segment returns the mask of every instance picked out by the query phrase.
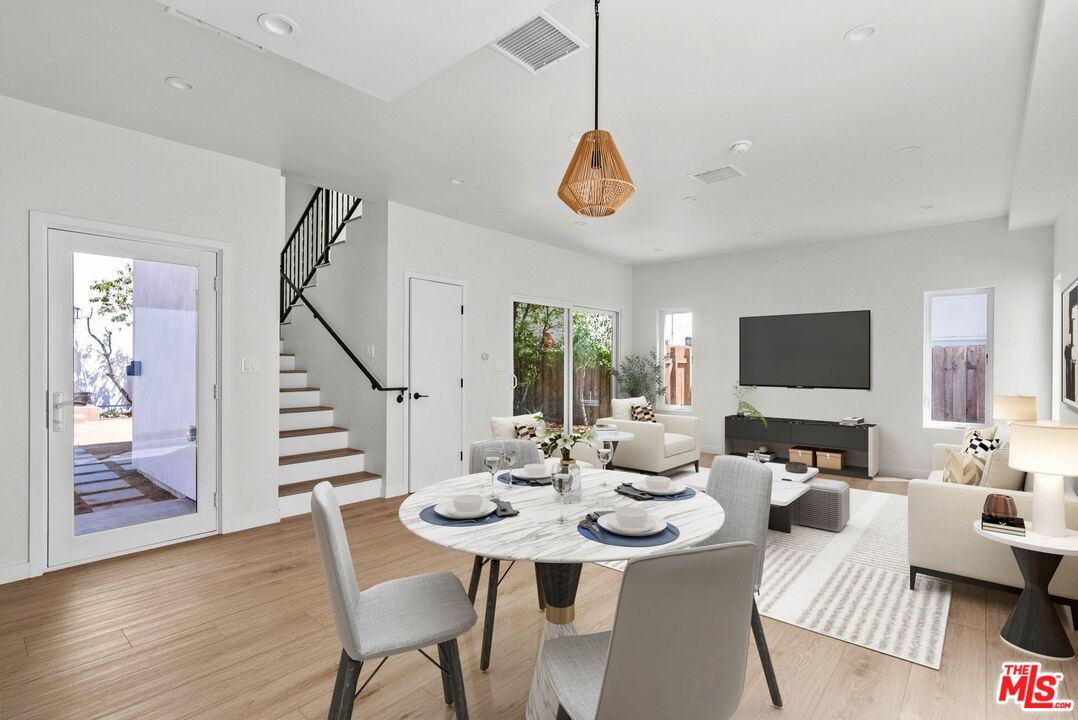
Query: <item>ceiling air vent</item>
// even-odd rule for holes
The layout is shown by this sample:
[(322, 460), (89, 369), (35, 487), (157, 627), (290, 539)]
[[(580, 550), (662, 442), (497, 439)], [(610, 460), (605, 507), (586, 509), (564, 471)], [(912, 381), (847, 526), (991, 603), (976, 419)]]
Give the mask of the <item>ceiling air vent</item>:
[(585, 44), (546, 14), (542, 13), (494, 42), (491, 47), (534, 74), (580, 50)]
[(711, 184), (728, 180), (735, 178), (744, 176), (746, 174), (741, 170), (732, 164), (710, 170), (692, 174), (692, 177), (701, 182), (707, 184)]

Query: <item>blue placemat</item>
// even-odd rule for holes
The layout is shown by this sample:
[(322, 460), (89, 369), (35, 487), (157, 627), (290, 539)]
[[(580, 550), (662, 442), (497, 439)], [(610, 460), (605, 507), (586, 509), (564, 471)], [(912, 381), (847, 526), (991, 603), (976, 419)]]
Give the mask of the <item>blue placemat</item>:
[(446, 526), (451, 526), (471, 527), (489, 524), (497, 522), (503, 519), (492, 512), (492, 513), (484, 517), (476, 519), (456, 520), (443, 517), (435, 512), (433, 504), (425, 508), (420, 512), (419, 517), (423, 520), (431, 524)]
[(664, 530), (654, 535), (638, 537), (619, 535), (607, 530), (603, 530), (603, 535), (606, 539), (605, 541), (590, 531), (577, 525), (578, 533), (590, 540), (610, 545), (628, 547), (647, 547), (663, 545), (673, 541), (679, 537), (681, 531), (674, 525), (669, 522)]
[[(537, 487), (551, 484), (549, 475), (545, 478), (536, 478), (536, 480), (546, 481), (545, 482), (534, 484), (520, 478), (512, 477), (512, 482), (513, 486), (530, 487)], [(511, 475), (509, 471), (502, 471), (497, 477), (500, 482), (504, 484), (509, 484)]]

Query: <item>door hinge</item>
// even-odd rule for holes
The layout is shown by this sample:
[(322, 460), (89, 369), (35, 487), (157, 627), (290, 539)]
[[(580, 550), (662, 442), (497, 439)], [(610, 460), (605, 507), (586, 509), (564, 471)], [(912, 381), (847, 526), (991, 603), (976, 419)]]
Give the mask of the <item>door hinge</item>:
[(461, 305), (461, 315), (464, 315), (464, 305)]
[(460, 387), (463, 388), (464, 386), (464, 382), (462, 377), (460, 380)]
[(218, 495), (217, 491), (214, 491), (213, 498), (213, 506), (215, 509), (218, 505)]
[(214, 292), (218, 292), (219, 291), (219, 287), (218, 276), (214, 276), (213, 281), (213, 288)]
[(460, 455), (460, 461), (463, 461), (463, 453), (461, 450)]
[(216, 383), (213, 386), (213, 397), (215, 400), (218, 399), (218, 387)]

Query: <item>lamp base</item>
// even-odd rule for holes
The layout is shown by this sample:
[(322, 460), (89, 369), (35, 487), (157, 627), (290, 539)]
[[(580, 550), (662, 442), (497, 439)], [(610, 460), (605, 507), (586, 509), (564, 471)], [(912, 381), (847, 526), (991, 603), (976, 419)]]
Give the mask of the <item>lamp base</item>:
[(1066, 535), (1066, 530), (1064, 496), (1064, 480), (1063, 476), (1037, 473), (1034, 476), (1033, 505), (1033, 530), (1038, 533), (1044, 535), (1061, 537)]

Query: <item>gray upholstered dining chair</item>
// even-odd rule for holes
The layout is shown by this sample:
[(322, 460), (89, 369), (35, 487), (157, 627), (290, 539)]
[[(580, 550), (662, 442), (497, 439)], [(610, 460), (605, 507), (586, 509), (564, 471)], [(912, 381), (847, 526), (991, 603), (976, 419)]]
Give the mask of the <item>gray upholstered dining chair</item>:
[(364, 662), (382, 658), (366, 682), (370, 680), (389, 656), (415, 650), (428, 657), (422, 648), (437, 645), (445, 702), (454, 706), (457, 720), (468, 720), (468, 710), (456, 638), (474, 626), (477, 618), (458, 578), (449, 572), (426, 574), (388, 581), (360, 591), (336, 494), (330, 482), (321, 482), (312, 491), (311, 508), (317, 542), (339, 641), (343, 646), (329, 712), (329, 720), (347, 720), (351, 717), (354, 700), (366, 684), (356, 690)]
[[(475, 555), (468, 590), (468, 597), (474, 605), (484, 567), (488, 568), (488, 584), (480, 661), (480, 669), (485, 672), (490, 666), (494, 622), (497, 600), (498, 586), (505, 575), (500, 573), (500, 561)], [(535, 443), (530, 440), (513, 440), (497, 439), (476, 442), (472, 444), (470, 452), (470, 473), (486, 472), (484, 463), (486, 457), (499, 454), (509, 446), (518, 450), (513, 467), (520, 468), (527, 464), (543, 462), (543, 457)], [(545, 605), (538, 569), (536, 569), (536, 585), (540, 609), (544, 609)], [(511, 563), (506, 573), (513, 567)]]
[[(709, 539), (708, 543), (751, 542), (757, 547), (754, 592), (759, 592), (765, 557), (773, 477), (769, 469), (756, 461), (736, 456), (718, 456), (713, 459), (709, 474), (707, 493), (721, 505), (725, 512), (725, 520), (721, 529)], [(773, 705), (782, 708), (782, 700), (754, 595), (752, 605), (751, 626)]]
[(628, 718), (703, 718), (723, 720), (732, 716), (739, 704), (746, 675), (748, 624), (752, 603), (755, 549), (751, 543), (743, 542), (645, 556), (630, 561), (625, 569), (612, 632), (548, 639), (541, 659), (559, 703), (558, 720), (624, 720)]

